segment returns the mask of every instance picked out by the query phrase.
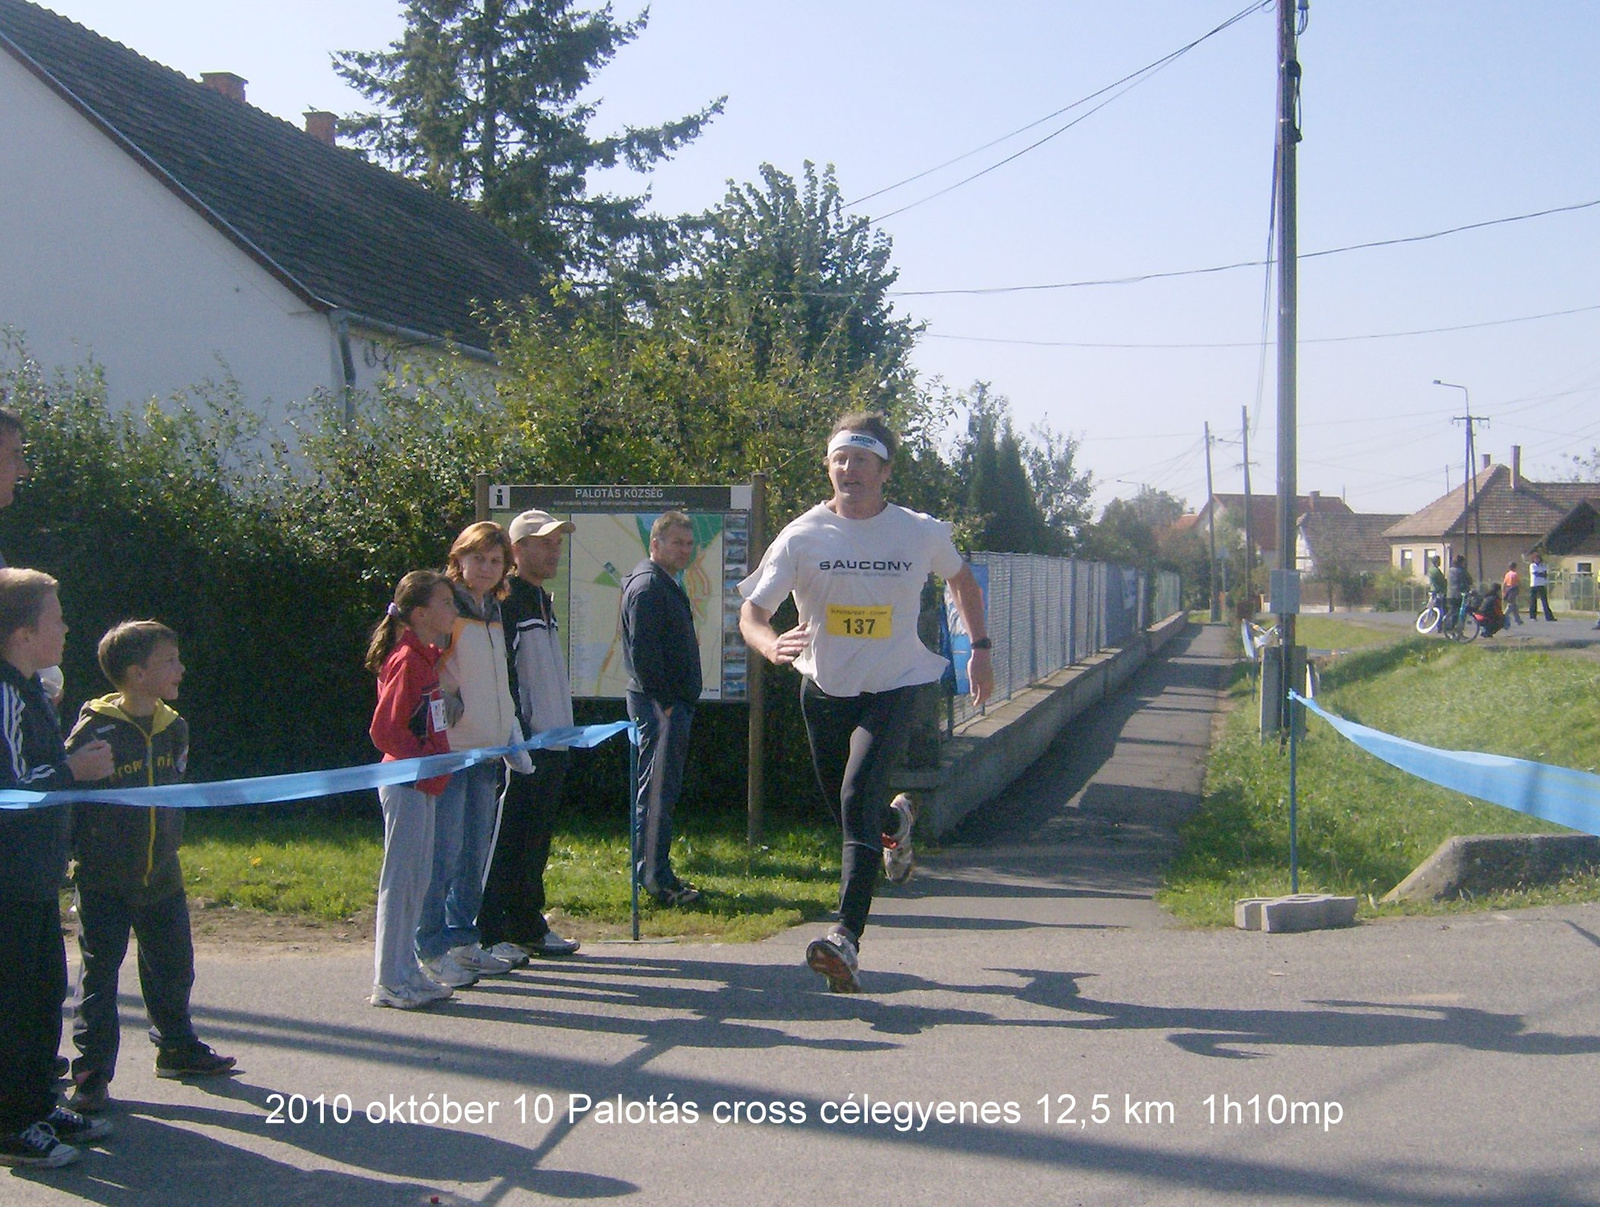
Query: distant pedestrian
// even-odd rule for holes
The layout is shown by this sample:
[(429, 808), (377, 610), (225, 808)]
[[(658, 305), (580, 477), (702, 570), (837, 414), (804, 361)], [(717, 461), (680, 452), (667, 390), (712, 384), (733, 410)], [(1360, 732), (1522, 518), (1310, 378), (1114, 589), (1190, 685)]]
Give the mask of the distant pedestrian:
[[(365, 664), (378, 678), (377, 699), (369, 733), (387, 763), (449, 752), (449, 707), (437, 673), (437, 662), (453, 634), (457, 613), (453, 586), (443, 574), (416, 570), (402, 577), (385, 614), (373, 631)], [(416, 956), (415, 938), (432, 872), (436, 802), (449, 782), (449, 775), (380, 787), (378, 794), (384, 820), (384, 853), (378, 886), (373, 989), (369, 1000), (373, 1006), (412, 1009), (451, 997), (454, 989), (429, 978)]]
[(1547, 571), (1542, 551), (1536, 550), (1530, 558), (1529, 567), (1530, 592), (1528, 607), (1529, 620), (1537, 620), (1539, 605), (1543, 603), (1546, 621), (1551, 622), (1555, 620), (1549, 605), (1547, 585)]
[(1509, 564), (1502, 581), (1502, 598), (1508, 619), (1519, 625), (1524, 623), (1519, 610), (1518, 597), (1520, 589), (1520, 577), (1517, 567), (1517, 563), (1514, 559)]
[(1448, 606), (1445, 627), (1453, 629), (1461, 626), (1465, 618), (1464, 608), (1466, 596), (1473, 586), (1473, 581), (1467, 568), (1467, 560), (1465, 555), (1456, 555), (1453, 559), (1447, 575), (1448, 591)]
[[(530, 772), (511, 768), (502, 800), (501, 825), (488, 876), (479, 919), (481, 942), (493, 951), (508, 943), (533, 956), (554, 957), (576, 954), (581, 944), (552, 930), (545, 915), (546, 895), (545, 878), (557, 815), (562, 804), (569, 754), (567, 746), (533, 750)], [(508, 593), (502, 604), (514, 698), (524, 730), (530, 735), (573, 726), (574, 719), (569, 676), (553, 601), (544, 585), (558, 574), (565, 535), (574, 531), (574, 525), (540, 510), (529, 510), (513, 519), (508, 529), (516, 572), (508, 581)]]
[(669, 863), (674, 811), (681, 789), (694, 711), (703, 687), (700, 654), (690, 598), (678, 580), (694, 558), (695, 544), (691, 519), (682, 511), (666, 511), (652, 525), (648, 557), (637, 564), (622, 583), (621, 617), (624, 661), (628, 673), (627, 702), (629, 717), (638, 725), (638, 776), (635, 788), (635, 824), (639, 842), (637, 874), (639, 885), (661, 905), (680, 906), (700, 900), (700, 890), (681, 881)]

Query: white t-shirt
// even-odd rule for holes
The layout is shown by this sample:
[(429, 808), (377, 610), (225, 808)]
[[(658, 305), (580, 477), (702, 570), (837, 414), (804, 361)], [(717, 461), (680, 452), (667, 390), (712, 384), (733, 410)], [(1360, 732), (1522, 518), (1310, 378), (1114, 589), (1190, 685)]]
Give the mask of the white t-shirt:
[(801, 623), (810, 627), (812, 640), (793, 665), (829, 695), (846, 697), (936, 681), (945, 672), (946, 660), (925, 648), (916, 632), (922, 589), (930, 571), (950, 579), (966, 565), (953, 543), (949, 524), (892, 504), (871, 519), (846, 519), (820, 503), (786, 526), (766, 552), (755, 572), (738, 585), (743, 598), (770, 612), (793, 593)]

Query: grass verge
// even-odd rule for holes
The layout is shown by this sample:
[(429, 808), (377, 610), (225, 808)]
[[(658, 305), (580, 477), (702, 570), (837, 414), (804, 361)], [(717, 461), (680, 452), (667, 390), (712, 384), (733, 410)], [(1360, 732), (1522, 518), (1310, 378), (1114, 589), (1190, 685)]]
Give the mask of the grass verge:
[[(369, 816), (302, 808), (216, 811), (191, 817), (182, 854), (187, 890), (198, 903), (303, 916), (330, 922), (350, 921), (373, 911), (382, 856), (382, 827), (375, 808)], [(839, 849), (837, 834), (825, 828), (797, 829), (774, 835), (758, 849), (744, 841), (742, 818), (692, 819), (673, 843), (675, 869), (706, 892), (705, 900), (687, 908), (667, 909), (642, 901), (641, 934), (654, 937), (691, 936), (728, 942), (761, 939), (800, 922), (827, 917), (838, 901)], [(562, 927), (588, 938), (627, 934), (630, 918), (627, 835), (615, 829), (580, 824), (577, 829), (558, 833), (546, 877), (547, 894)]]
[[(1322, 677), (1324, 705), (1363, 724), (1431, 745), (1504, 754), (1594, 771), (1600, 744), (1600, 697), (1594, 690), (1594, 668), (1581, 661), (1547, 653), (1499, 649), (1481, 643), (1463, 647), (1420, 637), (1358, 650), (1335, 659)], [(1313, 717), (1299, 747), (1297, 768), (1300, 889), (1359, 895), (1365, 914), (1466, 908), (1472, 905), (1379, 907), (1375, 903), (1450, 835), (1562, 831), (1549, 823), (1428, 784), (1369, 757)], [(1289, 892), (1288, 756), (1275, 742), (1261, 743), (1256, 732), (1252, 682), (1246, 676), (1233, 689), (1235, 707), (1224, 721), (1210, 756), (1201, 807), (1182, 830), (1183, 851), (1171, 867), (1158, 900), (1180, 918), (1197, 925), (1230, 925), (1234, 899)], [(1581, 876), (1568, 883), (1494, 898), (1493, 905), (1600, 899), (1600, 880)]]

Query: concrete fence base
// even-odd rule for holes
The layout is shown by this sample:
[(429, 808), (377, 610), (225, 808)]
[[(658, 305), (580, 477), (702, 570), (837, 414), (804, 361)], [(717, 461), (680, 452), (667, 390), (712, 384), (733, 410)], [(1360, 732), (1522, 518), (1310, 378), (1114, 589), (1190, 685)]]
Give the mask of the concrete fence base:
[(1455, 836), (1444, 841), (1418, 868), (1382, 899), (1386, 904), (1406, 900), (1443, 900), (1498, 891), (1508, 891), (1557, 882), (1565, 877), (1600, 870), (1600, 836), (1588, 835), (1511, 834), (1502, 835)]
[(1107, 649), (1020, 692), (1002, 704), (959, 727), (953, 737), (941, 744), (938, 768), (900, 772), (893, 781), (896, 789), (915, 793), (919, 800), (918, 831), (935, 838), (951, 829), (976, 808), (999, 794), (1042, 755), (1067, 723), (1120, 688), (1155, 653), (1187, 628), (1187, 613), (1179, 612), (1137, 635), (1125, 647)]

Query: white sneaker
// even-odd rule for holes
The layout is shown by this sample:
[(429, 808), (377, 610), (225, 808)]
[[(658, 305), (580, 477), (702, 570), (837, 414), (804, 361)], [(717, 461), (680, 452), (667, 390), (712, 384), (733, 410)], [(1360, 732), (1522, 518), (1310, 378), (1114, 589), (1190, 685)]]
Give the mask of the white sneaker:
[(419, 965), (415, 979), (408, 982), (409, 988), (426, 1004), (449, 999), (454, 995), (452, 988), (433, 979)]
[(508, 941), (503, 941), (487, 949), (488, 954), (503, 961), (512, 969), (528, 964), (530, 955), (521, 947)]
[(479, 973), (464, 966), (448, 951), (443, 956), (421, 962), (423, 969), (432, 980), (444, 987), (463, 988), (475, 984), (479, 978)]
[[(413, 985), (390, 986), (374, 985), (369, 1001), (374, 1007), (386, 1007), (404, 1010), (415, 1009), (427, 1003), (423, 996), (424, 991)], [(445, 993), (454, 992), (446, 988)]]
[(830, 993), (856, 993), (862, 991), (858, 976), (858, 960), (856, 944), (849, 934), (838, 926), (827, 934), (807, 946), (806, 961), (809, 967), (826, 978)]
[(890, 820), (895, 829), (883, 835), (883, 860), (886, 877), (891, 884), (903, 884), (911, 878), (915, 865), (912, 835), (915, 819), (915, 804), (909, 795), (903, 793), (896, 796), (890, 805)]
[(496, 975), (510, 971), (513, 964), (483, 949), (479, 944), (465, 944), (451, 949), (448, 954), (463, 967), (482, 975)]

